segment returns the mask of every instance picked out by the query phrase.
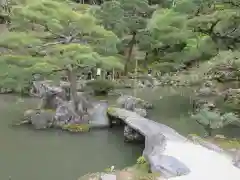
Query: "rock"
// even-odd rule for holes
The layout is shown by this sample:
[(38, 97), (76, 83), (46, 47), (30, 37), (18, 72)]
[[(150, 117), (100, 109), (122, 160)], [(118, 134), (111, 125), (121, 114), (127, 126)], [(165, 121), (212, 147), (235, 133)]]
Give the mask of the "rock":
[(135, 98), (130, 97), (132, 96), (123, 95), (121, 96), (117, 99), (117, 104), (121, 107), (128, 110), (132, 110), (130, 111), (134, 110), (136, 103), (136, 102)]
[(150, 81), (146, 80), (145, 79), (144, 85), (147, 87), (153, 87), (153, 85)]
[(54, 111), (46, 110), (38, 110), (40, 111), (35, 111), (35, 112), (31, 117), (31, 122), (35, 129), (43, 129), (51, 127), (54, 121), (54, 117), (55, 113)]
[(79, 178), (78, 180), (135, 180), (136, 178), (136, 174), (134, 172), (130, 172), (126, 170), (122, 170), (120, 171), (116, 171), (115, 173), (115, 171), (111, 173), (94, 173), (85, 175)]
[(117, 180), (135, 180), (136, 178), (136, 174), (135, 174), (132, 172), (127, 171), (125, 170), (121, 170), (123, 171), (116, 172), (116, 174)]
[(101, 180), (101, 176), (106, 173), (93, 173), (89, 174), (91, 173), (87, 174), (79, 178), (78, 180)]
[(101, 176), (101, 180), (116, 180), (117, 179), (115, 174), (105, 174)]
[(142, 101), (142, 104), (143, 108), (148, 109), (152, 109), (153, 107), (154, 106), (150, 103), (146, 101)]
[(134, 100), (129, 98), (130, 99), (126, 99), (128, 100), (124, 103), (124, 107), (125, 109), (133, 111), (135, 107), (136, 104), (135, 104)]
[[(145, 137), (145, 148), (143, 152), (143, 155), (148, 162), (150, 162), (150, 157), (156, 155), (156, 154), (164, 151), (166, 146), (166, 138), (163, 134), (159, 133), (149, 136)], [(157, 147), (156, 145), (157, 143)]]
[(126, 125), (124, 128), (124, 137), (126, 142), (144, 142), (144, 136), (139, 133), (130, 127)]
[(160, 172), (162, 177), (166, 178), (170, 178), (173, 177), (187, 175), (189, 172), (190, 174), (190, 169), (185, 165), (177, 159), (171, 156), (164, 155), (161, 155), (157, 156), (152, 156), (148, 158), (150, 158), (150, 162), (156, 162), (152, 164), (151, 165), (151, 169), (153, 173), (156, 172)]
[(88, 114), (83, 114), (80, 116), (73, 111), (73, 105), (71, 101), (70, 102), (66, 102), (62, 103), (59, 104), (56, 110), (55, 117), (55, 119), (54, 126), (59, 127), (59, 125), (70, 124), (75, 124), (88, 123), (90, 119)]
[(227, 138), (223, 135), (218, 135), (220, 134), (216, 135), (215, 134), (215, 138), (221, 139), (225, 139)]
[(214, 93), (213, 93), (212, 89), (209, 87), (204, 87), (200, 89), (199, 89), (197, 93), (199, 94), (197, 95), (204, 96), (210, 96), (216, 94)]
[(54, 120), (54, 116), (55, 112), (50, 110), (37, 110), (29, 109), (31, 110), (26, 110), (24, 113), (24, 120), (27, 121), (33, 125), (35, 129), (44, 129), (49, 127), (52, 126), (53, 123), (55, 119)]
[[(88, 124), (90, 119), (88, 110), (93, 107), (92, 101), (90, 101), (86, 93), (80, 92), (82, 93), (77, 93), (76, 99), (79, 103), (76, 111), (75, 108), (74, 102), (69, 100), (69, 95), (70, 91), (68, 82), (60, 82), (60, 86), (56, 86), (52, 85), (50, 81), (34, 81), (33, 86), (35, 89), (36, 95), (41, 98), (41, 103), (39, 108), (43, 110), (34, 111), (30, 110), (26, 111), (24, 115), (24, 119), (30, 121), (36, 129), (42, 129), (50, 127), (54, 127), (72, 131), (76, 132), (81, 131), (86, 129), (90, 129)], [(105, 109), (105, 117), (106, 115), (106, 106)], [(102, 117), (102, 114), (97, 116)], [(51, 109), (47, 110), (44, 109)]]
[(91, 109), (89, 113), (90, 115), (90, 119), (89, 123), (91, 127), (107, 127), (111, 124), (109, 124), (109, 120), (107, 115), (108, 103), (104, 101), (101, 101), (95, 104), (93, 109)]
[(36, 110), (30, 109), (25, 111), (23, 117), (24, 115), (23, 120), (24, 120), (29, 122), (30, 124), (32, 116), (35, 114), (36, 114)]
[(59, 105), (56, 110), (55, 116), (56, 122), (55, 121), (56, 126), (58, 123), (58, 125), (62, 124), (66, 124), (70, 121), (71, 115), (68, 110), (67, 106), (66, 106), (63, 104), (59, 104)]
[(128, 110), (132, 111), (138, 106), (140, 108), (146, 109), (150, 109), (154, 106), (153, 105), (146, 101), (142, 100), (142, 99), (127, 95), (124, 95), (120, 96), (117, 100), (117, 104), (122, 108), (124, 108)]
[(240, 150), (237, 150), (233, 159), (233, 165), (240, 169)]
[(152, 78), (153, 80), (153, 86), (157, 86), (161, 85), (161, 81), (160, 83), (156, 78)]
[(161, 154), (164, 152), (167, 145), (167, 141), (166, 137), (162, 134), (161, 133), (157, 133), (145, 138), (145, 148), (143, 154), (143, 155), (149, 163), (151, 166), (151, 171), (154, 173), (159, 173), (165, 178), (175, 177), (176, 176), (188, 174), (190, 172), (189, 168), (175, 158), (170, 156), (164, 155)]
[(135, 108), (134, 111), (135, 112), (141, 116), (144, 117), (148, 116), (147, 115), (147, 111), (144, 109), (139, 108)]
[(145, 86), (145, 84), (141, 82), (138, 82), (137, 87), (140, 88), (144, 88)]
[(240, 169), (240, 161), (238, 161), (234, 163), (234, 167), (235, 166)]

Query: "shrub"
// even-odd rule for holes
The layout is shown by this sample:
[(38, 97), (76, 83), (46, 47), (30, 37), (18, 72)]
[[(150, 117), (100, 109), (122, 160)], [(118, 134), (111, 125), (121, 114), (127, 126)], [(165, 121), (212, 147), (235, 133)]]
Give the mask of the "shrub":
[(140, 156), (137, 160), (137, 164), (143, 164), (147, 163), (147, 162), (144, 157), (145, 156)]
[(114, 83), (108, 80), (95, 80), (87, 82), (87, 84), (86, 85), (92, 89), (95, 95), (107, 95), (109, 91), (114, 89), (115, 88)]
[(204, 109), (200, 109), (196, 114), (192, 115), (192, 118), (201, 125), (202, 125), (208, 134), (208, 136), (211, 136), (214, 129), (222, 128), (227, 125), (237, 121), (239, 121), (239, 119), (237, 115), (233, 113), (225, 113), (223, 114), (216, 110), (212, 111), (207, 108), (202, 108)]

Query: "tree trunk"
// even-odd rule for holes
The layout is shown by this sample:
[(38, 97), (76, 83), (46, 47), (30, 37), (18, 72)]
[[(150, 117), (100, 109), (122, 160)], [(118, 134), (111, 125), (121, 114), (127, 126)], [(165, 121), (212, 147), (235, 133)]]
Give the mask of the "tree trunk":
[(208, 137), (211, 137), (212, 135), (212, 130), (209, 125), (207, 126), (204, 127), (204, 128), (207, 133)]
[(145, 69), (146, 68), (147, 70), (147, 66), (148, 56), (148, 52), (145, 53), (145, 58), (143, 64)]
[(74, 110), (79, 116), (80, 114), (79, 110), (78, 106), (79, 108), (79, 102), (80, 104), (79, 99), (77, 93), (77, 85), (76, 76), (74, 71), (73, 68), (68, 68), (67, 73), (68, 80), (70, 84), (70, 93), (71, 99), (73, 102)]
[(128, 71), (128, 65), (131, 59), (134, 45), (135, 45), (136, 39), (136, 32), (133, 32), (131, 41), (130, 41), (129, 45), (129, 49), (127, 57), (124, 68), (124, 75), (127, 75)]
[(213, 130), (210, 126), (210, 121), (208, 125), (206, 125), (202, 123), (197, 120), (196, 121), (197, 123), (203, 127), (206, 132), (208, 137), (211, 137), (212, 135)]

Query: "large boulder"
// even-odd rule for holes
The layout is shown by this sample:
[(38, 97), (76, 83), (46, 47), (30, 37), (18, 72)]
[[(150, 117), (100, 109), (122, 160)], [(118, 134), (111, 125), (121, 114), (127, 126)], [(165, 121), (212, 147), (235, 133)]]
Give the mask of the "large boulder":
[(104, 174), (101, 176), (101, 180), (117, 180), (117, 176), (114, 174)]
[(145, 148), (143, 152), (143, 155), (147, 161), (148, 161), (151, 166), (151, 171), (154, 173), (160, 173), (162, 177), (168, 178), (188, 174), (190, 171), (188, 167), (186, 166), (181, 162), (175, 158), (167, 155), (163, 155), (163, 151), (164, 152), (167, 145), (167, 141), (166, 137), (162, 134), (160, 133), (156, 133), (158, 134), (153, 134), (145, 138)]
[[(57, 107), (55, 115), (56, 122), (55, 120), (55, 126), (59, 126), (60, 127), (65, 124), (69, 123), (70, 119), (71, 121), (72, 115), (73, 114), (69, 113), (69, 111), (68, 106), (64, 105), (65, 104), (61, 104)], [(68, 104), (70, 106), (71, 106), (69, 102)]]
[(101, 101), (99, 102), (94, 104), (93, 108), (89, 110), (90, 118), (90, 119), (89, 123), (91, 127), (106, 127), (110, 126), (109, 120), (107, 115), (108, 103), (105, 101)]
[(142, 99), (127, 95), (121, 95), (117, 100), (117, 104), (122, 108), (133, 111), (136, 108), (149, 109), (153, 107), (153, 105), (146, 101), (142, 100)]
[(23, 116), (23, 120), (28, 122), (31, 123), (31, 119), (34, 114), (36, 114), (36, 110), (32, 109), (29, 109), (25, 111)]
[(122, 95), (117, 99), (117, 104), (122, 108), (132, 111), (133, 111), (136, 105), (136, 101), (134, 97), (133, 99), (132, 96)]
[(240, 149), (238, 150), (237, 150), (233, 158), (233, 162), (234, 166), (235, 166), (240, 169)]
[(124, 128), (124, 134), (125, 142), (144, 142), (144, 138), (145, 140), (144, 136), (139, 133), (130, 127), (131, 126), (125, 125)]
[(134, 111), (135, 112), (141, 116), (144, 117), (148, 116), (147, 115), (147, 111), (145, 109), (139, 108), (135, 108)]
[(72, 101), (66, 102), (61, 100), (61, 99), (57, 99), (60, 101), (56, 110), (55, 116), (55, 120), (56, 120), (54, 124), (57, 127), (61, 126), (65, 124), (75, 124), (88, 123), (89, 121), (89, 115), (86, 113), (81, 115), (81, 116), (76, 113), (73, 109), (74, 109), (73, 103)]
[(55, 112), (50, 110), (26, 110), (24, 114), (24, 119), (28, 121), (32, 124), (35, 129), (43, 129), (51, 127), (54, 122), (55, 119), (54, 118)]
[(160, 172), (163, 177), (168, 178), (179, 176), (186, 175), (189, 173), (190, 173), (190, 169), (185, 165), (177, 159), (171, 156), (163, 155), (159, 155), (157, 156), (150, 156), (149, 158), (151, 162), (154, 162), (154, 164), (151, 164), (151, 171), (154, 172)]

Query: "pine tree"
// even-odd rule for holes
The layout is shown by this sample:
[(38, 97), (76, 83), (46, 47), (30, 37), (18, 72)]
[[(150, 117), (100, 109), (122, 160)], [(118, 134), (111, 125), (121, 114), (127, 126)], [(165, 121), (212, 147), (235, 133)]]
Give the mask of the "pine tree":
[(96, 9), (95, 15), (99, 20), (101, 24), (103, 24), (105, 28), (111, 30), (116, 34), (122, 39), (121, 45), (125, 50), (127, 46), (127, 55), (125, 65), (125, 75), (128, 70), (128, 65), (131, 60), (134, 46), (136, 45), (137, 41), (136, 37), (138, 33), (145, 29), (147, 21), (149, 15), (154, 10), (149, 5), (147, 0), (112, 0), (110, 1), (106, 1), (101, 5), (100, 9)]
[(76, 72), (82, 68), (88, 66), (96, 66), (97, 64), (103, 67), (117, 67), (121, 68), (122, 66), (118, 59), (114, 56), (116, 52), (116, 46), (118, 39), (115, 34), (110, 31), (105, 30), (103, 27), (96, 24), (96, 19), (87, 12), (76, 11), (71, 7), (67, 1), (47, 0), (41, 0), (39, 1), (32, 1), (27, 4), (28, 5), (22, 4), (12, 6), (11, 20), (11, 24), (9, 28), (9, 32), (2, 34), (0, 38), (0, 46), (3, 52), (1, 56), (1, 64), (0, 73), (4, 83), (4, 80), (11, 84), (21, 84), (30, 78), (33, 73), (47, 74), (48, 72), (65, 71), (70, 82), (71, 92), (75, 106), (77, 111), (78, 100), (76, 90)]

